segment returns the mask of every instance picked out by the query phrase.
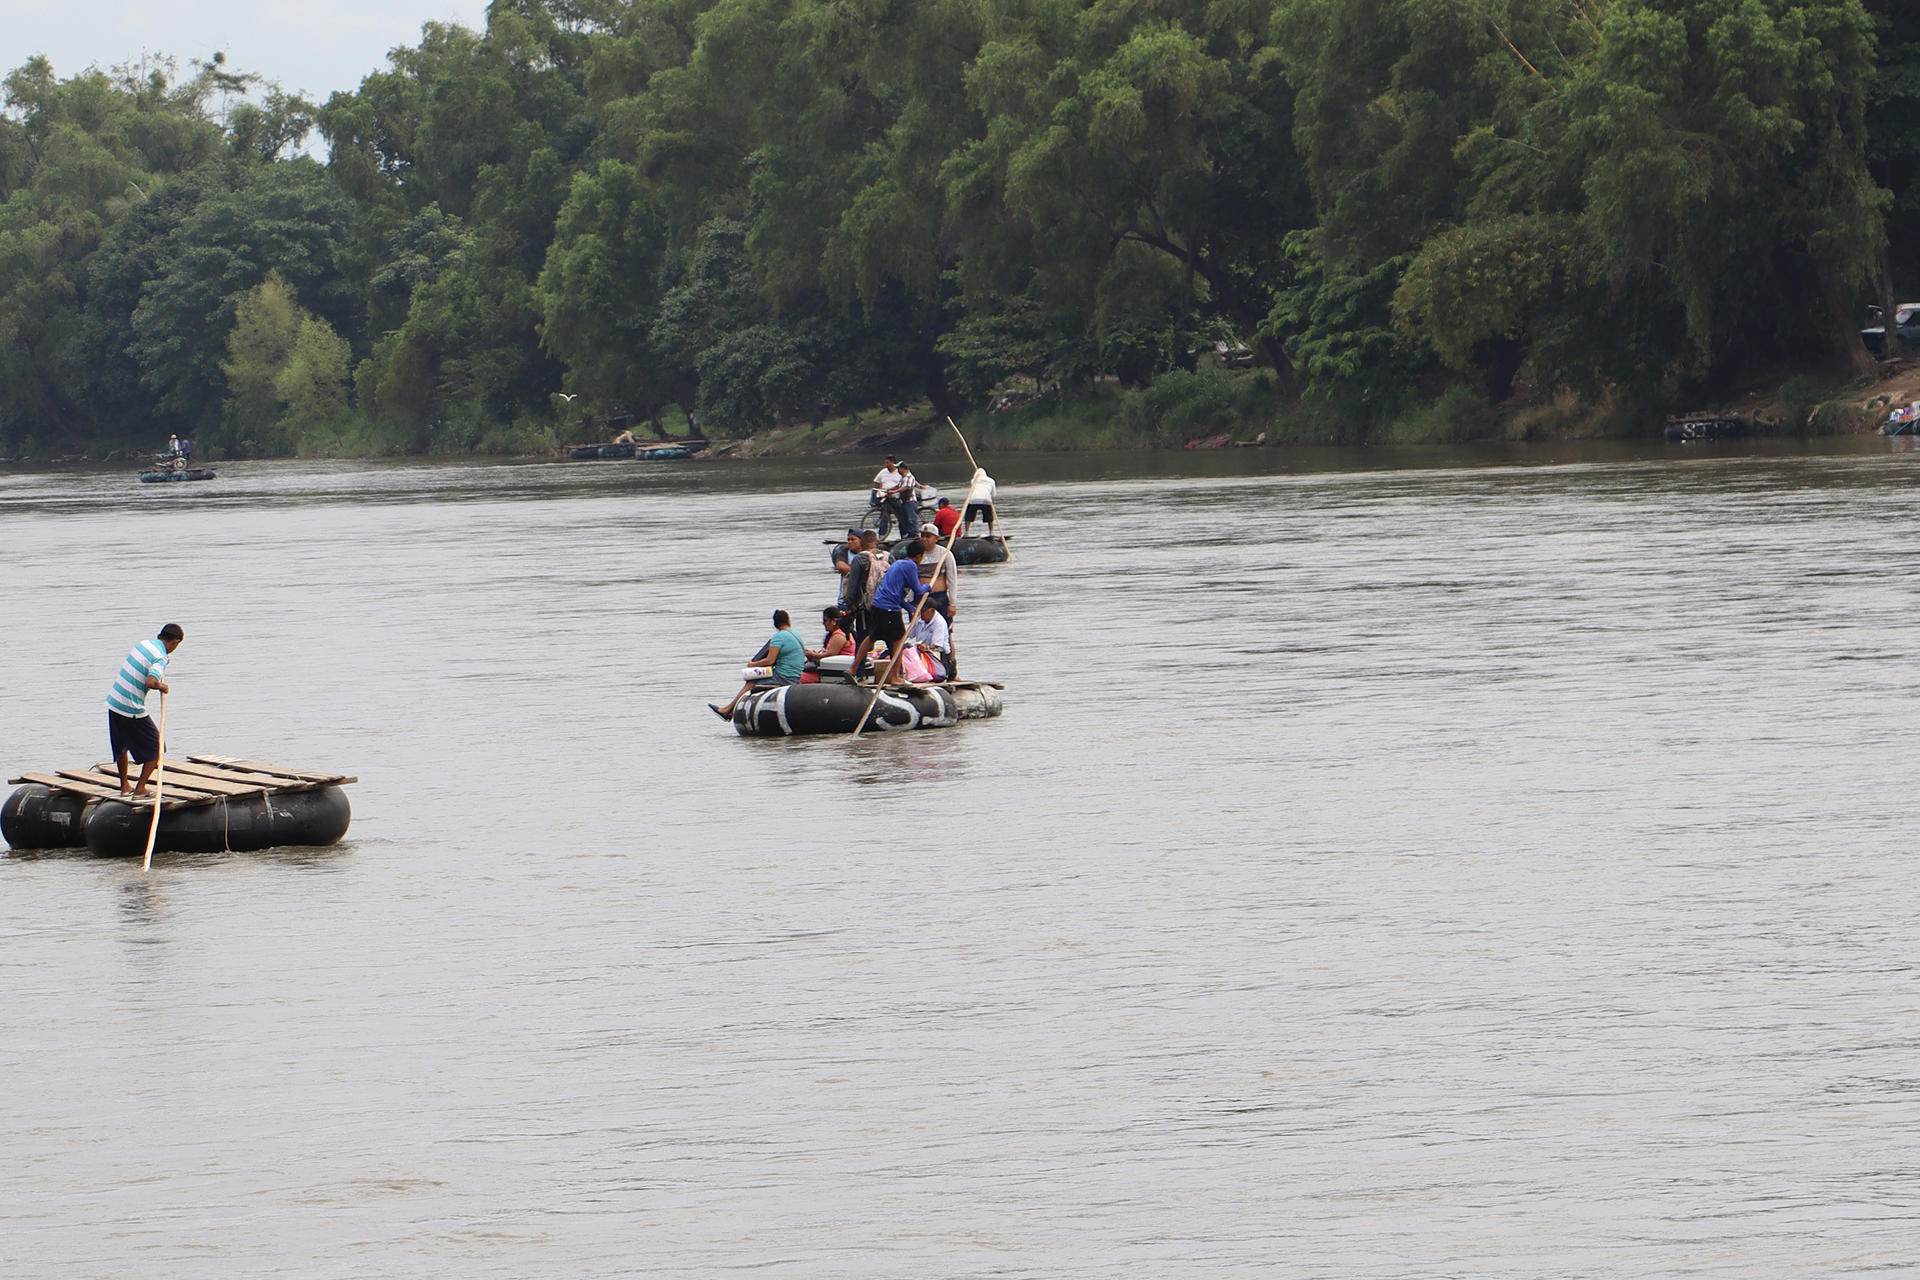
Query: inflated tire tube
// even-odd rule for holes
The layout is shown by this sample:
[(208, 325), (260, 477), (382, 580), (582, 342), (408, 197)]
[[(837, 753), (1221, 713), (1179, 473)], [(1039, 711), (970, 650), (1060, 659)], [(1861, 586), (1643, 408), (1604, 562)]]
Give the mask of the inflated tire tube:
[[(155, 844), (157, 851), (186, 852), (254, 851), (280, 846), (315, 846), (333, 844), (345, 835), (350, 822), (350, 806), (343, 789), (328, 786), (308, 791), (251, 796), (162, 812)], [(102, 856), (143, 856), (151, 812), (112, 801), (99, 803), (85, 824), (85, 843), (92, 853)]]
[(0, 834), (11, 848), (24, 850), (80, 847), (86, 843), (83, 816), (88, 800), (71, 792), (57, 791), (40, 784), (27, 784), (15, 790), (0, 808)]
[(847, 684), (823, 683), (772, 688), (748, 693), (736, 706), (732, 722), (741, 736), (794, 736), (853, 733), (872, 699), (875, 706), (866, 726), (868, 732), (950, 727), (962, 718), (958, 701), (951, 690), (938, 686), (892, 686), (874, 700), (872, 689)]
[[(1008, 560), (1007, 548), (1000, 539), (977, 537), (962, 537), (955, 540), (952, 547), (952, 553), (957, 564), (963, 566), (1002, 563)], [(892, 554), (897, 558), (904, 555), (906, 547), (918, 539), (907, 539), (894, 544)]]

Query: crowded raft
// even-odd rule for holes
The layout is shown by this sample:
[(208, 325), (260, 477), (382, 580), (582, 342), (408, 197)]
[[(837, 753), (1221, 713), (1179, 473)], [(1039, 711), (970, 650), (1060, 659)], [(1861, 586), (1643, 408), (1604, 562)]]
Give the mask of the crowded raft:
[[(994, 482), (977, 466), (963, 513), (942, 497), (925, 507), (932, 496), (901, 461), (891, 456), (873, 480), (869, 505), (879, 527), (850, 527), (829, 557), (839, 581), (838, 600), (821, 613), (822, 639), (817, 649), (805, 646), (785, 609), (773, 612), (774, 632), (742, 672), (745, 682), (729, 702), (708, 707), (743, 736), (792, 736), (951, 727), (963, 720), (993, 718), (1003, 713), (1002, 685), (960, 678), (955, 628), (962, 563), (1004, 563), (1008, 557), (993, 508)], [(961, 533), (977, 519), (986, 522), (988, 536), (977, 540), (999, 554), (965, 562), (957, 551)], [(904, 536), (896, 542), (887, 537), (894, 523)]]

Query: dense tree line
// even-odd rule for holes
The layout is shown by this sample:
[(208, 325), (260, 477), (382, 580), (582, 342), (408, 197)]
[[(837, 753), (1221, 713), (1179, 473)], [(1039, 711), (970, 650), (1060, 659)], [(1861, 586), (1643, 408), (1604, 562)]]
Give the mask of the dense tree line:
[(433, 23), (352, 91), (312, 105), (214, 61), (59, 76), (37, 57), (5, 77), (0, 148), (0, 443), (44, 450), (175, 430), (227, 451), (507, 449), (553, 440), (559, 391), (597, 415), (697, 412), (714, 432), (925, 402), (954, 414), (981, 407), (1011, 378), (1067, 398), (1186, 376), (1216, 342), (1251, 346), (1276, 405), (1332, 405), (1361, 423), (1441, 392), (1498, 405), (1516, 392), (1649, 407), (1716, 392), (1765, 366), (1872, 369), (1858, 332), (1866, 306), (1920, 287), (1920, 16), (1885, 0), (671, 0), (494, 0), (484, 33)]

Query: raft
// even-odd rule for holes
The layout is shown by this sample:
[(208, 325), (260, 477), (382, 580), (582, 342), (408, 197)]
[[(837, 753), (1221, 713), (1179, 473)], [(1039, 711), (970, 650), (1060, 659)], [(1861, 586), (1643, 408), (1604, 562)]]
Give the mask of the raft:
[(579, 445), (567, 446), (567, 457), (572, 460), (603, 460), (630, 459), (634, 457), (636, 446), (630, 442), (621, 444)]
[(1666, 442), (1676, 443), (1737, 438), (1747, 433), (1748, 423), (1743, 418), (1702, 416), (1693, 418), (1678, 418), (1667, 421), (1663, 433)]
[[(750, 692), (737, 704), (732, 718), (736, 732), (742, 736), (799, 736), (853, 733), (874, 694), (871, 688), (830, 680), (819, 683), (778, 687)], [(988, 684), (965, 681), (941, 684), (890, 686), (879, 694), (866, 731), (897, 731), (951, 727), (962, 720), (990, 718), (1002, 715), (1003, 703), (999, 690)]]
[[(350, 825), (351, 809), (342, 786), (357, 780), (343, 775), (292, 770), (224, 756), (191, 756), (165, 760), (160, 818), (154, 848), (162, 852), (245, 852), (283, 846), (322, 846), (340, 841)], [(120, 796), (115, 768), (108, 763), (88, 769), (26, 774), (10, 781), (19, 788), (0, 807), (0, 834), (13, 849), (86, 848), (101, 856), (143, 856), (152, 815), (151, 797), (129, 802)]]
[[(1007, 562), (1009, 557), (1004, 536), (988, 537), (959, 537), (954, 540), (951, 550), (957, 564), (963, 566), (990, 564)], [(893, 545), (890, 553), (896, 558), (903, 556), (909, 544), (917, 542), (916, 538), (901, 540)]]
[(213, 469), (199, 468), (194, 469), (151, 471), (139, 473), (139, 480), (144, 483), (211, 480), (217, 476)]

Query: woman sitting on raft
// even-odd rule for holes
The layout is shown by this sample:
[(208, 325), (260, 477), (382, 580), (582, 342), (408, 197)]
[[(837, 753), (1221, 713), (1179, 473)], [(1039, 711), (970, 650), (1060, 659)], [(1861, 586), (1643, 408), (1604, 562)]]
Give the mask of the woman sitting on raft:
[(724, 708), (716, 704), (707, 704), (722, 719), (731, 719), (735, 706), (746, 693), (754, 689), (797, 685), (804, 673), (806, 655), (803, 644), (791, 627), (790, 615), (784, 610), (775, 610), (772, 616), (775, 633), (748, 663), (749, 679)]
[[(829, 606), (822, 612), (822, 623), (825, 630), (822, 648), (805, 650), (805, 656), (810, 662), (817, 663), (821, 660), (851, 654), (854, 647), (854, 640), (841, 625), (843, 616), (839, 607)], [(808, 671), (801, 678), (801, 683), (819, 683), (818, 671)]]

